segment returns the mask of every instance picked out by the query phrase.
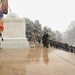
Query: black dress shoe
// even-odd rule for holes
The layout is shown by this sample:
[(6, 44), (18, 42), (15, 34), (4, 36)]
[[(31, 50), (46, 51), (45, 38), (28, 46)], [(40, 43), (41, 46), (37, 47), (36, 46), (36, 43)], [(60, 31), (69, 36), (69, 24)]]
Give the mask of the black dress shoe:
[(3, 37), (2, 40), (3, 41), (4, 41)]
[(50, 48), (48, 46), (45, 48)]

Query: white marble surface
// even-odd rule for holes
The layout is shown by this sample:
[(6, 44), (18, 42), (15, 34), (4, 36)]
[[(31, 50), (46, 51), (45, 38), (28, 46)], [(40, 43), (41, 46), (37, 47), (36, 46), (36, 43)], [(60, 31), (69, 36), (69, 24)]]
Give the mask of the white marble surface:
[(26, 37), (26, 29), (25, 18), (5, 18), (4, 21), (4, 30), (2, 34), (3, 34), (4, 41), (1, 41), (1, 47), (4, 48), (25, 48), (29, 47), (29, 44)]
[(26, 28), (25, 19), (23, 18), (5, 18), (4, 21), (4, 26), (3, 37), (8, 38), (17, 38), (20, 37), (18, 38), (22, 37), (22, 38), (26, 37)]

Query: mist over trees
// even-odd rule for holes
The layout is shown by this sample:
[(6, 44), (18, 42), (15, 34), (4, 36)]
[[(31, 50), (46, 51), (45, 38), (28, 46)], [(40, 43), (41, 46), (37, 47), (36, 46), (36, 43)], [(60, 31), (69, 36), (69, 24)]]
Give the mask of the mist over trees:
[(62, 35), (59, 31), (55, 31), (55, 33), (56, 41), (61, 42), (62, 42)]
[(36, 36), (41, 35), (42, 35), (43, 32), (48, 31), (49, 35), (49, 39), (51, 40), (55, 40), (61, 42), (62, 41), (61, 34), (59, 31), (52, 31), (50, 27), (44, 26), (42, 30), (42, 26), (39, 21), (40, 20), (35, 20), (34, 22), (28, 18), (25, 18), (26, 22), (26, 37), (29, 37), (32, 33), (33, 32), (34, 32)]
[(63, 42), (65, 42), (69, 44), (70, 45), (75, 45), (75, 21), (72, 21), (70, 25), (68, 27), (67, 31), (63, 33), (62, 38), (63, 38)]
[(41, 34), (42, 33), (42, 29), (41, 25), (38, 20), (35, 20), (35, 22), (32, 21), (28, 18), (26, 18), (26, 37), (29, 37), (32, 33), (33, 31), (36, 35), (36, 36)]

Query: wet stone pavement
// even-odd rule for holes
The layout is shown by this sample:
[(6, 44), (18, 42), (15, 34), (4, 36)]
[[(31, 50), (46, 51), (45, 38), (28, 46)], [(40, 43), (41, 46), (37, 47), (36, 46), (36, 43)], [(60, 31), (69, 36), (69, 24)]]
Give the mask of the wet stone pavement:
[(38, 44), (37, 43), (35, 47), (31, 47), (26, 49), (0, 49), (0, 75), (75, 75), (75, 55), (74, 53), (66, 52), (62, 50), (60, 50), (53, 48), (49, 47), (51, 48), (45, 48), (41, 46)]

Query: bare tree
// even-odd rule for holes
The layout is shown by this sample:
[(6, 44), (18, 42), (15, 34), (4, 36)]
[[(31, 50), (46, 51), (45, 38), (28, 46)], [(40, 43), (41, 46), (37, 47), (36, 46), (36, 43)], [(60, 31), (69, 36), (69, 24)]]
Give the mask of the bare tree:
[[(65, 40), (68, 44), (73, 45), (75, 44), (75, 21), (72, 21), (68, 28), (66, 32), (66, 35), (64, 37)], [(64, 34), (65, 34), (65, 33), (64, 32)]]

